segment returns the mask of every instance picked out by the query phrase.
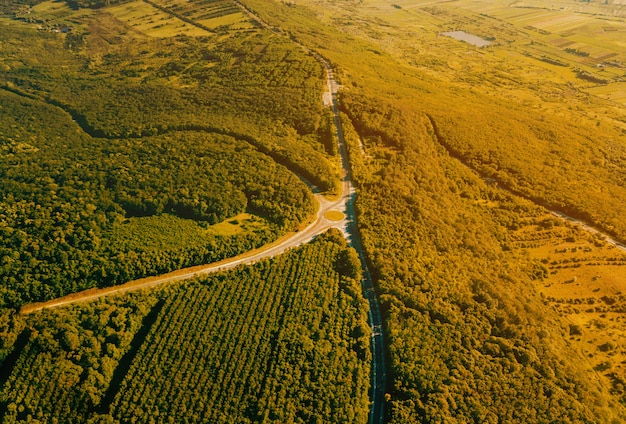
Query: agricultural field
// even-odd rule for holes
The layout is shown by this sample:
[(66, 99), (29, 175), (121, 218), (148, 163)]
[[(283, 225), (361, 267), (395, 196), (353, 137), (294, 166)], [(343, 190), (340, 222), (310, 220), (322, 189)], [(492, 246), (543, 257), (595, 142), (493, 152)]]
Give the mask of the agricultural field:
[(370, 358), (366, 303), (361, 294), (359, 279), (360, 269), (354, 269), (346, 258), (353, 254), (339, 233), (329, 233), (311, 244), (272, 260), (145, 294), (132, 294), (72, 307), (33, 314), (14, 326), (20, 334), (11, 358), (1, 368), (0, 410), (3, 422), (180, 422), (228, 422), (363, 422), (367, 421)]
[(217, 28), (233, 30), (252, 29), (256, 26), (252, 20), (246, 15), (242, 11), (234, 2), (226, 0), (214, 1), (216, 0), (203, 0), (194, 2), (190, 2), (178, 0), (168, 0), (153, 3), (165, 9), (171, 14), (177, 16), (181, 16), (192, 21), (197, 25), (205, 26), (208, 28)]
[[(623, 98), (623, 88), (620, 83), (626, 75), (626, 53), (624, 10), (621, 15), (608, 5), (604, 7), (595, 2), (584, 3), (571, 1), (553, 2), (547, 8), (543, 3), (521, 2), (515, 3), (501, 2), (462, 1), (451, 4), (443, 2), (422, 2), (408, 1), (394, 2), (393, 7), (387, 2), (367, 2), (372, 12), (385, 17), (392, 26), (403, 30), (385, 30), (398, 41), (393, 43), (385, 42), (385, 47), (408, 58), (415, 57), (421, 46), (428, 46), (429, 54), (437, 55), (439, 49), (446, 49), (445, 59), (450, 64), (455, 62), (463, 67), (472, 66), (473, 58), (486, 61), (485, 65), (499, 69), (502, 62), (491, 62), (490, 55), (518, 62), (523, 73), (516, 72), (510, 66), (506, 69), (513, 81), (522, 79), (540, 85), (552, 80), (574, 84), (579, 88), (592, 91), (597, 87), (611, 87), (612, 101)], [(451, 30), (462, 30), (490, 41), (489, 53), (469, 50), (461, 43), (442, 42), (438, 34)], [(410, 41), (417, 38), (422, 41), (418, 46)], [(484, 84), (492, 83), (489, 78), (484, 78)], [(458, 56), (463, 56), (463, 60), (453, 60)], [(474, 88), (480, 90), (480, 85), (474, 83)]]
[(126, 23), (130, 28), (152, 37), (163, 38), (184, 35), (194, 37), (206, 36), (216, 32), (225, 33), (236, 31), (254, 31), (255, 27), (254, 22), (247, 17), (236, 4), (230, 1), (210, 1), (206, 0), (193, 2), (178, 2), (174, 1), (162, 2), (158, 1), (145, 3), (140, 1), (126, 2), (107, 9), (116, 19)]
[(192, 37), (206, 36), (208, 32), (206, 30), (179, 19), (159, 9), (150, 6), (142, 2), (130, 2), (120, 4), (107, 9), (110, 14), (120, 21), (125, 23), (132, 29), (149, 36), (154, 37), (171, 37), (179, 35), (184, 35)]

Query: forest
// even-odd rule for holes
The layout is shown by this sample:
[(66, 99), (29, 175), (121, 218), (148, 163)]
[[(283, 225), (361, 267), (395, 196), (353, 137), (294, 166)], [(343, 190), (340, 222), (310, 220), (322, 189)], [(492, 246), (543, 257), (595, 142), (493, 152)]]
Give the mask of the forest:
[[(315, 60), (298, 51), (292, 51), (286, 41), (260, 31), (223, 37), (208, 33), (204, 38), (178, 37), (154, 39), (132, 32), (120, 34), (112, 44), (107, 37), (117, 20), (104, 11), (84, 19), (66, 36), (37, 30), (35, 26), (9, 20), (13, 30), (0, 33), (4, 54), (0, 71), (0, 122), (2, 239), (0, 305), (14, 309), (25, 303), (45, 300), (95, 286), (101, 287), (233, 256), (264, 244), (297, 227), (313, 213), (313, 197), (303, 181), (333, 191), (337, 177), (328, 148), (328, 124), (319, 101), (323, 73)], [(173, 222), (176, 239), (193, 241), (171, 244), (171, 235), (143, 243), (129, 243), (126, 239), (147, 240), (142, 235), (120, 230), (126, 226), (148, 233), (164, 228), (159, 222)], [(35, 8), (30, 18), (56, 24), (84, 12)], [(230, 220), (244, 231), (219, 232), (211, 229), (217, 224)], [(252, 221), (239, 222), (238, 215), (252, 216)], [(250, 101), (264, 96), (274, 100), (265, 102)]]
[[(2, 158), (2, 256), (3, 302), (5, 307), (17, 307), (26, 302), (48, 299), (89, 287), (123, 283), (132, 279), (232, 256), (268, 242), (285, 229), (293, 228), (313, 212), (312, 195), (295, 175), (246, 143), (227, 136), (194, 131), (169, 133), (161, 136), (103, 141), (89, 137), (76, 128), (70, 118), (52, 107), (2, 91), (4, 154)], [(111, 236), (119, 232), (118, 228), (143, 217), (160, 216), (165, 219), (167, 214), (199, 223), (194, 227), (186, 227), (191, 233), (206, 234), (192, 245), (138, 246), (131, 250), (125, 248), (129, 243), (112, 242)], [(255, 214), (267, 225), (253, 227), (252, 231), (231, 235), (210, 234), (210, 226), (244, 212)], [(249, 166), (242, 169), (240, 164), (248, 162)]]
[(340, 233), (330, 232), (312, 243), (274, 259), (148, 293), (127, 294), (81, 305), (31, 315), (16, 322), (12, 334), (19, 334), (15, 349), (1, 367), (0, 415), (2, 422), (248, 422), (363, 422), (367, 420), (370, 356), (366, 301), (362, 298), (359, 281), (360, 269), (354, 269), (346, 259), (351, 253)]
[[(391, 423), (417, 419), (424, 422), (499, 422), (503, 419), (513, 422), (547, 422), (557, 416), (565, 422), (609, 422), (623, 411), (598, 384), (573, 362), (564, 361), (566, 331), (553, 312), (546, 308), (538, 294), (528, 288), (547, 276), (542, 264), (519, 251), (508, 249), (509, 229), (515, 228), (521, 218), (538, 216), (543, 212), (540, 207), (490, 187), (442, 150), (430, 128), (428, 118), (416, 113), (405, 117), (400, 133), (413, 142), (398, 148), (397, 153), (374, 155), (387, 163), (374, 175), (368, 175), (362, 186), (358, 208), (363, 237), (375, 271), (386, 321), (394, 374)], [(388, 237), (378, 237), (382, 230)], [(369, 127), (359, 126), (364, 133)]]
[[(618, 269), (624, 261), (598, 235), (589, 245), (607, 250), (587, 264), (573, 263), (578, 233), (571, 229), (563, 242), (550, 233), (558, 211), (583, 220), (623, 242), (626, 234), (624, 106), (595, 95), (563, 64), (600, 56), (578, 38), (575, 49), (592, 52), (584, 58), (561, 49), (569, 37), (501, 18), (498, 10), (475, 12), (469, 2), (426, 4), (405, 1), (392, 5), (378, 0), (292, 3), (246, 0), (245, 5), (288, 37), (263, 28), (243, 15), (209, 16), (198, 26), (203, 5), (173, 1), (135, 2), (76, 10), (59, 3), (3, 5), (0, 63), (0, 108), (2, 272), (2, 312), (0, 316), (0, 413), (6, 422), (70, 418), (75, 422), (175, 422), (183, 414), (191, 422), (363, 422), (367, 420), (371, 336), (356, 271), (341, 235), (334, 233), (287, 255), (251, 266), (153, 291), (23, 316), (13, 312), (22, 304), (237, 254), (266, 243), (304, 223), (315, 207), (309, 187), (336, 194), (338, 179), (331, 115), (322, 109), (323, 69), (295, 40), (331, 61), (340, 85), (339, 103), (357, 196), (358, 226), (383, 312), (388, 365), (387, 420), (392, 423), (625, 422), (624, 375), (613, 361), (626, 351), (618, 337), (620, 284), (596, 289), (616, 292), (582, 309), (576, 276), (558, 284), (566, 297), (545, 296), (560, 269), (609, 266)], [(493, 48), (477, 49), (438, 35), (454, 25), (492, 40)], [(599, 353), (581, 348), (591, 331), (609, 340), (598, 346), (610, 360), (597, 364)], [(586, 327), (567, 320), (595, 313), (605, 315)], [(543, 257), (531, 249), (540, 240), (552, 250)], [(575, 64), (596, 76), (595, 64)], [(68, 35), (52, 30), (71, 23)]]

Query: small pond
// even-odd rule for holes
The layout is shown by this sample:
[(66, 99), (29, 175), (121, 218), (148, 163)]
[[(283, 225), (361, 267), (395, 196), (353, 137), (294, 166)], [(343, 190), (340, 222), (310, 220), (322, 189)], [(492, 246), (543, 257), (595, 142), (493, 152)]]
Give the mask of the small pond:
[(445, 32), (441, 34), (449, 37), (474, 45), (478, 47), (483, 47), (488, 46), (491, 44), (490, 42), (472, 34), (468, 33), (464, 31), (453, 31), (449, 32)]

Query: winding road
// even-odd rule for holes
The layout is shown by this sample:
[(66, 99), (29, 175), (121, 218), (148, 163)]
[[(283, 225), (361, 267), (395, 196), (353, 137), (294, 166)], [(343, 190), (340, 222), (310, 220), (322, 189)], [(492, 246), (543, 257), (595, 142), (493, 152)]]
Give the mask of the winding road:
[(44, 309), (53, 308), (70, 304), (94, 300), (106, 296), (155, 287), (164, 284), (192, 278), (206, 274), (231, 269), (239, 265), (253, 263), (265, 258), (276, 256), (291, 248), (307, 243), (320, 234), (333, 227), (343, 229), (345, 218), (340, 221), (334, 221), (325, 217), (328, 211), (345, 209), (344, 205), (344, 195), (334, 201), (327, 200), (321, 194), (315, 194), (319, 206), (315, 220), (301, 231), (290, 233), (270, 244), (235, 257), (209, 264), (186, 268), (157, 276), (134, 280), (121, 285), (99, 289), (91, 289), (75, 293), (45, 302), (35, 303), (23, 306), (20, 311), (23, 315)]
[[(327, 90), (324, 94), (324, 105), (332, 109), (341, 162), (342, 176), (342, 188), (340, 196), (334, 200), (330, 200), (319, 194), (314, 195), (320, 204), (314, 221), (300, 231), (287, 234), (275, 242), (238, 256), (211, 264), (198, 266), (179, 270), (158, 276), (140, 279), (117, 286), (100, 289), (92, 289), (44, 302), (26, 305), (21, 308), (21, 313), (26, 314), (45, 309), (94, 300), (106, 296), (155, 287), (165, 284), (192, 278), (206, 274), (230, 269), (243, 264), (250, 264), (260, 260), (278, 255), (290, 249), (309, 242), (318, 235), (333, 227), (339, 229), (359, 255), (363, 270), (362, 286), (364, 295), (369, 305), (369, 321), (371, 329), (371, 343), (372, 357), (369, 424), (382, 424), (385, 420), (385, 395), (387, 380), (385, 345), (381, 313), (371, 274), (368, 268), (357, 225), (354, 204), (356, 193), (351, 181), (351, 173), (337, 101), (338, 88), (330, 62), (319, 54), (292, 40), (298, 46), (314, 57), (325, 68), (327, 76)], [(281, 36), (286, 36), (280, 29), (271, 26), (238, 1), (233, 1), (249, 16), (263, 27)], [(326, 217), (330, 211), (341, 212), (343, 219), (335, 221)]]

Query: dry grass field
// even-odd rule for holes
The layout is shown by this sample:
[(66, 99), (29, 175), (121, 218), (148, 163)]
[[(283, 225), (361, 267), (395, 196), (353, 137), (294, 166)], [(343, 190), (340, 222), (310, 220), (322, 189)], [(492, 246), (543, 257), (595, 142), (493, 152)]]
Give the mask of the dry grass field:
[[(566, 99), (553, 84), (565, 85), (623, 105), (626, 93), (623, 81), (626, 75), (626, 22), (622, 16), (616, 16), (609, 6), (605, 8), (595, 2), (593, 12), (579, 10), (583, 3), (570, 1), (552, 2), (555, 7), (545, 8), (522, 3), (471, 1), (440, 2), (407, 0), (393, 1), (373, 0), (359, 3), (359, 15), (346, 17), (353, 6), (342, 4), (342, 11), (327, 2), (314, 2), (325, 9), (315, 11), (348, 32), (380, 45), (383, 50), (446, 82), (466, 82), (476, 91), (488, 94), (503, 90), (500, 96), (513, 96), (517, 99), (549, 112), (556, 112)], [(442, 32), (460, 30), (480, 37), (491, 42), (491, 46), (481, 49), (447, 37), (441, 37)], [(610, 110), (611, 118), (618, 112)], [(567, 107), (578, 108), (577, 103)]]
[[(552, 2), (547, 6), (545, 2), (503, 2), (461, 1), (452, 3), (448, 6), (444, 3), (437, 4), (438, 16), (455, 17), (455, 25), (462, 29), (472, 31), (494, 41), (493, 50), (503, 50), (512, 51), (531, 59), (530, 64), (544, 68), (563, 78), (570, 83), (580, 85), (591, 93), (623, 104), (624, 86), (620, 83), (626, 74), (626, 24), (624, 18), (626, 9), (618, 10), (614, 7), (593, 2), (585, 3), (568, 1)], [(470, 17), (466, 16), (462, 11), (472, 11)], [(412, 3), (409, 8), (417, 7)], [(419, 6), (423, 9), (428, 6)]]
[[(88, 41), (82, 46), (90, 69), (98, 69), (104, 75), (109, 72), (114, 76), (118, 73), (121, 66), (127, 70), (124, 76), (127, 80), (139, 82), (172, 60), (170, 56), (163, 54), (163, 49), (178, 45), (182, 48), (186, 41), (177, 37), (188, 37), (199, 40), (208, 48), (233, 36), (249, 36), (258, 32), (256, 24), (233, 3), (229, 1), (215, 1), (183, 2), (175, 0), (148, 2), (136, 0), (107, 7), (103, 9), (72, 9), (64, 2), (46, 1), (31, 8), (25, 8), (23, 14), (29, 18), (22, 21), (8, 20), (6, 24), (36, 27), (42, 31), (56, 32), (57, 37), (68, 37), (59, 28), (70, 28), (69, 34), (89, 34)], [(189, 87), (189, 81), (184, 81), (173, 75), (166, 84), (179, 87)], [(121, 62), (111, 68), (106, 66), (112, 57)], [(211, 67), (212, 63), (201, 65)]]
[(91, 16), (96, 12), (92, 9), (85, 9), (75, 10), (69, 7), (66, 2), (52, 1), (45, 1), (34, 6), (27, 12), (29, 16), (35, 19), (39, 19), (62, 25), (63, 24), (74, 26), (84, 24), (84, 19)]

